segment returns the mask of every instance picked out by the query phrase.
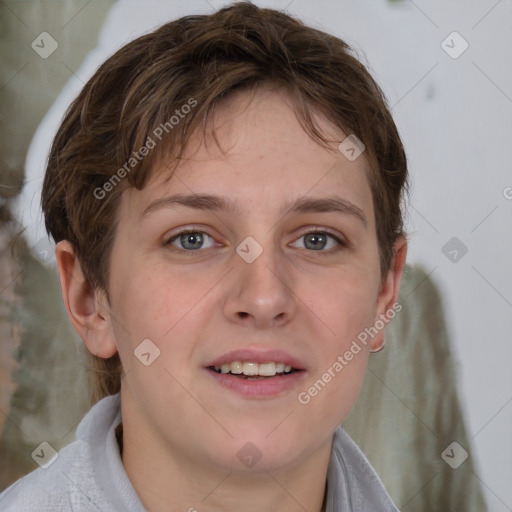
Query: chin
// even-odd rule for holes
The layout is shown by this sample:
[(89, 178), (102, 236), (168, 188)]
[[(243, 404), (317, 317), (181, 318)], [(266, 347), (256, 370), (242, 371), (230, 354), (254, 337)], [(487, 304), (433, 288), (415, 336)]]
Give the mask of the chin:
[(307, 447), (301, 447), (299, 440), (288, 435), (268, 434), (270, 430), (263, 433), (254, 431), (254, 426), (251, 433), (249, 430), (247, 436), (236, 436), (223, 446), (221, 450), (212, 455), (217, 465), (227, 471), (248, 472), (261, 472), (278, 470), (292, 464)]

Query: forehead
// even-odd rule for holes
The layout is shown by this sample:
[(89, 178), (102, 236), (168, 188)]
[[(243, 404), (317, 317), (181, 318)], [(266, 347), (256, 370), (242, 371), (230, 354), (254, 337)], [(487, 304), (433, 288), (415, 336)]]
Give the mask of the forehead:
[(218, 107), (207, 127), (205, 138), (201, 130), (197, 130), (189, 140), (183, 158), (172, 173), (175, 163), (162, 161), (156, 165), (145, 188), (141, 190), (129, 189), (125, 192), (124, 203), (129, 202), (131, 212), (143, 212), (150, 203), (171, 194), (202, 194), (219, 195), (231, 200), (231, 213), (264, 208), (282, 214), (283, 205), (306, 196), (340, 196), (366, 211), (368, 222), (372, 223), (373, 213), (370, 188), (367, 177), (369, 170), (364, 154), (351, 162), (337, 148), (347, 135), (318, 114), (315, 119), (320, 131), (330, 139), (330, 151), (316, 143), (299, 123), (290, 98), (284, 89), (271, 89), (259, 88), (254, 91), (236, 93)]

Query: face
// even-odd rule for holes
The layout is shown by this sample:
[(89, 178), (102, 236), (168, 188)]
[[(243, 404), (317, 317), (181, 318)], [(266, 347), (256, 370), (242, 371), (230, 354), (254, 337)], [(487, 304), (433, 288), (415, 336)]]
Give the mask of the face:
[[(109, 282), (111, 341), (118, 349), (125, 373), (122, 383), (123, 420), (175, 456), (199, 464), (225, 469), (251, 467), (247, 457), (256, 457), (258, 469), (281, 468), (307, 458), (331, 440), (332, 434), (353, 406), (364, 377), (370, 344), (361, 344), (348, 361), (345, 355), (359, 335), (389, 309), (390, 296), (382, 287), (372, 196), (366, 175), (364, 155), (353, 161), (319, 146), (303, 131), (284, 92), (260, 89), (254, 97), (240, 92), (217, 110), (215, 121), (216, 135), (226, 154), (221, 153), (211, 138), (205, 146), (199, 136), (192, 141), (186, 155), (171, 178), (162, 164), (143, 190), (127, 189), (122, 196), (118, 212), (118, 226), (111, 256)], [(320, 124), (332, 137), (334, 149), (347, 136), (319, 118)]]

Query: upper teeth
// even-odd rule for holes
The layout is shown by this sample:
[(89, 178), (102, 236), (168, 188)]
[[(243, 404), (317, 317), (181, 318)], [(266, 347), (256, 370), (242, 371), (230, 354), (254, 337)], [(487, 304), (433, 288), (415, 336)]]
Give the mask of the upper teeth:
[(291, 371), (292, 367), (283, 363), (268, 362), (259, 364), (254, 362), (249, 362), (233, 361), (235, 362), (223, 364), (224, 365), (214, 367), (215, 371), (220, 372), (224, 374), (228, 373), (237, 374), (243, 374), (247, 376), (254, 376), (258, 375), (263, 376), (273, 376), (279, 373), (287, 373)]

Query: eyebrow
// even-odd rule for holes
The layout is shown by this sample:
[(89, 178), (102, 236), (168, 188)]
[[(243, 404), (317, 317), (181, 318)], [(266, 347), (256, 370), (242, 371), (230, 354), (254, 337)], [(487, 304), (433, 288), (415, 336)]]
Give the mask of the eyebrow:
[[(146, 208), (140, 216), (139, 221), (152, 212), (164, 208), (170, 208), (176, 205), (182, 205), (187, 207), (196, 209), (239, 214), (241, 210), (238, 201), (226, 197), (207, 194), (197, 194), (176, 194), (155, 201)], [(349, 201), (337, 196), (324, 197), (326, 198), (304, 197), (300, 197), (290, 204), (283, 205), (280, 212), (283, 216), (285, 212), (312, 213), (335, 212), (353, 216), (360, 220), (366, 229), (368, 224), (363, 210)]]

